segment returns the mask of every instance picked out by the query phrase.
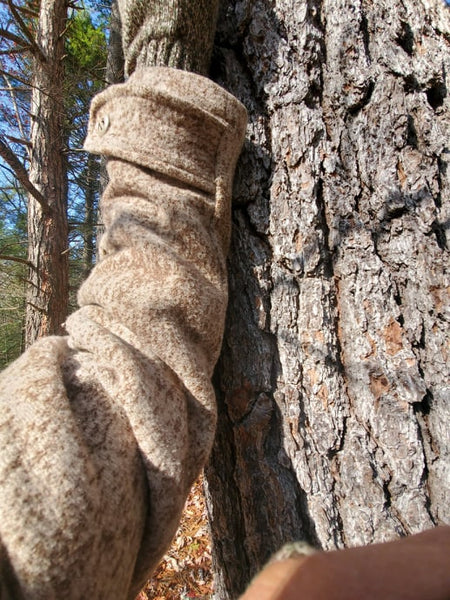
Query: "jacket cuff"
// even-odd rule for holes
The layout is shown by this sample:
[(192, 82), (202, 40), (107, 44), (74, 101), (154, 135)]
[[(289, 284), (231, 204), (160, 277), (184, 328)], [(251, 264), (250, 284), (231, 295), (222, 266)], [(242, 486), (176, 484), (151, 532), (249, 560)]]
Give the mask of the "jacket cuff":
[(84, 148), (90, 152), (122, 159), (175, 178), (208, 193), (215, 193), (216, 185), (218, 155), (223, 151), (223, 138), (228, 139), (226, 151), (230, 163), (235, 163), (241, 148), (246, 126), (246, 109), (236, 98), (208, 79), (199, 75), (164, 67), (152, 67), (137, 70), (126, 83), (112, 86), (94, 98), (91, 107), (88, 134)]

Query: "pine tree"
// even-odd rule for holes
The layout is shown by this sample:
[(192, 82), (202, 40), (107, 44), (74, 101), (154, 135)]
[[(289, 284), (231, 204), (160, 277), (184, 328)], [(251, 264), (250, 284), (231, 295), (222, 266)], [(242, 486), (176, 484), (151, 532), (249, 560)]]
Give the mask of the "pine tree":
[(450, 38), (450, 13), (440, 0), (293, 0), (227, 0), (222, 6), (213, 75), (244, 102), (249, 111), (248, 137), (235, 182), (234, 227), (230, 259), (230, 302), (223, 351), (216, 376), (219, 409), (218, 434), (207, 476), (217, 579), (216, 598), (237, 598), (253, 575), (284, 542), (302, 539), (324, 549), (371, 543), (413, 533), (450, 520), (450, 400), (448, 383), (449, 301), (450, 282), (448, 240), (450, 202), (448, 173)]
[[(9, 13), (3, 9), (2, 48), (2, 75), (5, 82), (2, 111), (4, 120), (0, 141), (0, 154), (4, 161), (1, 184), (8, 185), (13, 174), (17, 183), (30, 193), (29, 208), (29, 258), (25, 261), (28, 266), (28, 341), (45, 334), (61, 332), (69, 300), (69, 258), (71, 288), (75, 289), (91, 269), (95, 248), (96, 208), (98, 200), (98, 161), (81, 150), (87, 127), (89, 104), (92, 96), (104, 86), (106, 56), (105, 19), (99, 17), (95, 27), (88, 12), (72, 9), (69, 20), (63, 19), (64, 26), (59, 35), (52, 28), (57, 22), (54, 4), (35, 6), (26, 3), (20, 7), (13, 6)], [(43, 30), (49, 26), (49, 35), (54, 37), (53, 42), (46, 39)], [(43, 51), (50, 52), (51, 60), (44, 60)], [(51, 47), (56, 42), (58, 58)], [(53, 68), (58, 69), (54, 78), (50, 73)], [(42, 80), (36, 84), (37, 72)], [(30, 103), (34, 112), (30, 120)], [(29, 81), (35, 76), (34, 88)]]
[(28, 260), (30, 264), (28, 279), (25, 340), (27, 347), (41, 336), (63, 333), (68, 310), (69, 267), (68, 258), (67, 183), (67, 170), (64, 131), (64, 36), (67, 24), (67, 0), (41, 0), (34, 42), (31, 108), (31, 120), (30, 139), (31, 149), (29, 173), (29, 180), (39, 194), (29, 194), (28, 209)]

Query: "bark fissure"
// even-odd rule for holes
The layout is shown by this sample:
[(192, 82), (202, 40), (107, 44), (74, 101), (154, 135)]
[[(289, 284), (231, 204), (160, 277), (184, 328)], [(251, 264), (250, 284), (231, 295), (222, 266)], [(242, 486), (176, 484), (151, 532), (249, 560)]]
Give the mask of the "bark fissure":
[[(375, 542), (410, 533), (447, 521), (450, 491), (446, 474), (450, 465), (447, 355), (450, 277), (447, 246), (450, 202), (445, 153), (450, 133), (448, 120), (449, 16), (443, 5), (410, 0), (372, 3), (349, 0), (224, 0), (218, 35), (220, 66), (214, 73), (249, 109), (248, 140), (236, 174), (235, 195), (237, 202), (230, 262), (230, 304), (223, 352), (218, 371), (219, 403), (225, 403), (227, 414), (247, 416), (218, 439), (209, 473), (228, 472), (239, 492), (239, 504), (220, 508), (224, 487), (211, 488), (221, 519), (218, 527), (212, 522), (214, 538), (223, 536), (227, 526), (239, 531), (243, 562), (251, 572), (262, 563), (261, 534), (264, 530), (264, 551), (285, 539), (309, 539), (324, 549)], [(222, 577), (217, 598), (236, 597), (240, 589), (229, 580), (242, 578), (238, 562), (228, 556), (226, 585)], [(236, 459), (230, 471), (219, 457), (225, 437)]]

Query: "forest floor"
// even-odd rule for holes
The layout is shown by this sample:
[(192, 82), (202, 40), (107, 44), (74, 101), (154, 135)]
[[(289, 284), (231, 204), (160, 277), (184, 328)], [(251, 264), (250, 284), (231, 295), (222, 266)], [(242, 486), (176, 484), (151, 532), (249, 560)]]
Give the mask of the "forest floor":
[(154, 575), (135, 600), (208, 600), (212, 597), (213, 589), (211, 563), (211, 544), (203, 488), (202, 477), (200, 477), (194, 485), (187, 500), (181, 522), (171, 546)]

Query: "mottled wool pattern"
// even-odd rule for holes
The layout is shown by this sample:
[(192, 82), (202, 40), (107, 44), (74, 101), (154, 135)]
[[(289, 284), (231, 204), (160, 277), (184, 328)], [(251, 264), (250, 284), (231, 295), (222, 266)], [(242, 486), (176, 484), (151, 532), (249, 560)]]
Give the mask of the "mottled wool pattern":
[(31, 600), (133, 599), (167, 548), (174, 533), (188, 490), (208, 456), (214, 433), (216, 416), (215, 399), (210, 380), (220, 347), (227, 300), (226, 256), (230, 229), (230, 195), (233, 172), (245, 131), (246, 111), (239, 102), (215, 84), (201, 76), (167, 68), (138, 69), (125, 84), (111, 87), (93, 101), (86, 149), (108, 155), (110, 181), (101, 203), (106, 230), (101, 243), (101, 260), (81, 288), (78, 297), (80, 309), (67, 320), (68, 337), (50, 337), (35, 344), (0, 376), (0, 599)]
[(202, 74), (207, 74), (212, 51), (218, 8), (218, 0), (133, 0), (119, 0), (122, 28), (122, 40), (127, 74), (132, 73), (136, 67), (149, 66), (167, 66), (186, 70)]

